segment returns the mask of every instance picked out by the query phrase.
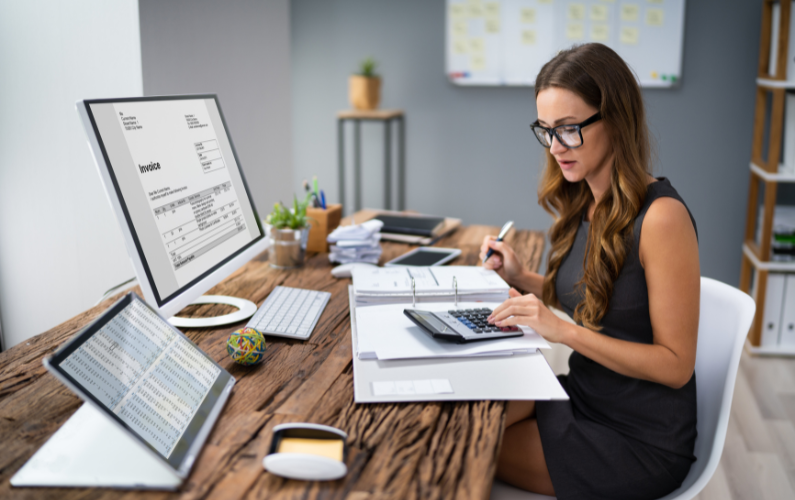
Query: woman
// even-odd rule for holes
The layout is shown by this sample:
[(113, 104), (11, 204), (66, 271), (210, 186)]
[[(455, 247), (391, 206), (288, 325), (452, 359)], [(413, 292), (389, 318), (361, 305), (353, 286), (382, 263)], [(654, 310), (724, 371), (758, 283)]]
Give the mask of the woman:
[[(504, 438), (497, 471), (498, 478), (524, 489), (560, 498), (657, 499), (680, 486), (692, 463), (696, 431), (696, 388), (694, 371), (699, 313), (700, 279), (696, 226), (687, 208), (667, 179), (650, 176), (650, 147), (641, 93), (632, 71), (612, 49), (600, 44), (585, 44), (560, 53), (542, 68), (535, 85), (538, 120), (532, 126), (538, 140), (548, 149), (547, 162), (539, 190), (539, 204), (554, 217), (546, 276), (523, 270), (509, 244), (487, 237), (481, 249), (481, 259), (490, 247), (496, 252), (484, 265), (495, 270), (510, 284), (527, 295), (511, 290), (511, 298), (495, 309), (489, 321), (499, 326), (529, 325), (550, 342), (564, 343), (574, 350), (569, 360), (570, 374), (558, 378), (571, 399), (567, 401), (511, 401), (507, 407)], [(574, 318), (576, 325), (562, 320), (547, 308), (554, 304)]]

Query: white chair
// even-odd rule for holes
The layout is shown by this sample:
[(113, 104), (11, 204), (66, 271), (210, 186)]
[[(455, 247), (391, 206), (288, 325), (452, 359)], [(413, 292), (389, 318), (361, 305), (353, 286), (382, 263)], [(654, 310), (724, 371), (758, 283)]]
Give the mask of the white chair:
[[(737, 289), (712, 279), (701, 277), (700, 315), (696, 365), (698, 420), (697, 427), (698, 433), (694, 453), (697, 458), (680, 488), (659, 500), (689, 500), (695, 497), (707, 484), (716, 470), (722, 454), (727, 430), (736, 377), (743, 346), (752, 322), (756, 307), (752, 298)], [(495, 480), (491, 495), (491, 500), (555, 500), (551, 497), (525, 492)]]

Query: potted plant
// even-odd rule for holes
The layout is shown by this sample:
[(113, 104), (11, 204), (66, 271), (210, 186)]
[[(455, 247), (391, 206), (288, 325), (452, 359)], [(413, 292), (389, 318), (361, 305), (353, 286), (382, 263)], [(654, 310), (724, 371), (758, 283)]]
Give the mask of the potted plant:
[(371, 56), (361, 62), (359, 74), (350, 75), (349, 84), (349, 97), (351, 105), (355, 108), (361, 110), (372, 110), (378, 108), (380, 98), (381, 78), (375, 72), (377, 63)]
[(306, 210), (311, 198), (311, 193), (308, 193), (305, 199), (300, 203), (295, 195), (294, 198), (293, 207), (289, 209), (281, 202), (275, 204), (273, 210), (266, 218), (266, 231), (270, 240), (271, 246), (269, 259), (271, 267), (282, 269), (296, 268), (303, 265), (309, 231), (309, 225)]

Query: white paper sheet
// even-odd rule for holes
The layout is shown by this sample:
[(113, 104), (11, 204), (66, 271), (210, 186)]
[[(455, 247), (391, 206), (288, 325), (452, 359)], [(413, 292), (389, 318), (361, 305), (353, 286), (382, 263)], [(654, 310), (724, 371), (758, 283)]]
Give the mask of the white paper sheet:
[[(549, 344), (537, 333), (529, 327), (521, 326), (524, 336), (518, 337), (461, 344), (457, 344), (433, 338), (403, 314), (406, 304), (388, 304), (390, 305), (356, 306), (356, 319), (358, 327), (358, 337), (357, 356), (361, 359), (374, 359), (385, 360), (423, 358), (464, 357), (488, 355), (510, 355), (516, 353), (530, 353), (539, 348), (550, 348)], [(418, 308), (431, 311), (446, 311), (452, 309), (482, 308), (480, 307), (496, 308), (500, 303), (470, 302), (459, 302), (457, 307), (451, 302), (446, 303), (418, 304)]]
[(427, 379), (425, 380), (410, 380), (388, 381), (376, 381), (372, 382), (373, 396), (408, 395), (454, 394), (453, 388), (448, 379)]
[(411, 293), (411, 278), (415, 279), (416, 294), (442, 292), (454, 294), (453, 277), (457, 278), (458, 293), (465, 293), (476, 292), (480, 293), (501, 292), (507, 294), (510, 287), (496, 272), (479, 267), (470, 266), (408, 267), (363, 268), (357, 269), (352, 273), (355, 293)]

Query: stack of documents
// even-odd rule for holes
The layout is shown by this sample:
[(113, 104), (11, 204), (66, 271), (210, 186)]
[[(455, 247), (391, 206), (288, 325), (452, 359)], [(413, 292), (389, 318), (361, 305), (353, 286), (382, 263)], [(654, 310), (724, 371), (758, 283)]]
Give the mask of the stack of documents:
[[(404, 303), (367, 305), (357, 303), (352, 284), (349, 288), (353, 358), (354, 400), (358, 403), (428, 401), (499, 400), (564, 400), (568, 397), (544, 358), (536, 348), (549, 348), (547, 342), (530, 328), (522, 327), (525, 336), (462, 344), (457, 344), (435, 339), (410, 321), (403, 313), (403, 309), (413, 305)], [(425, 302), (423, 298), (414, 307), (432, 311), (448, 310), (452, 308), (496, 307), (500, 302)], [(464, 267), (456, 267), (457, 274), (465, 275)], [(443, 268), (433, 268), (434, 273)]]
[(359, 332), (356, 354), (359, 359), (389, 360), (507, 355), (535, 352), (537, 348), (549, 348), (549, 344), (538, 334), (529, 327), (521, 327), (525, 336), (461, 344), (435, 339), (412, 322), (403, 312), (406, 307), (436, 312), (454, 309), (484, 308), (494, 309), (509, 297), (509, 285), (494, 271), (472, 266), (396, 267), (382, 268), (357, 268), (352, 271), (353, 283), (352, 292), (356, 307), (354, 313)]
[[(403, 310), (412, 304), (389, 304), (373, 306), (357, 306), (355, 312), (358, 331), (358, 343), (355, 347), (357, 358), (362, 359), (395, 360), (400, 359), (445, 358), (456, 358), (478, 356), (502, 356), (523, 353), (533, 353), (539, 348), (550, 348), (549, 344), (537, 333), (529, 327), (519, 327), (524, 331), (524, 336), (493, 340), (458, 344), (433, 338), (403, 314)], [(436, 302), (427, 304), (421, 303), (415, 306), (419, 309), (437, 312), (457, 308), (465, 309), (487, 307), (494, 310), (501, 303), (467, 302), (459, 302), (456, 307), (453, 302), (445, 303)]]
[(329, 259), (332, 263), (336, 262), (343, 264), (359, 262), (377, 264), (382, 252), (380, 241), (380, 230), (383, 225), (381, 221), (371, 220), (358, 225), (339, 226), (328, 236), (327, 241), (331, 243)]
[[(479, 267), (465, 266), (447, 266), (425, 267), (398, 266), (379, 268), (357, 268), (352, 271), (353, 291), (357, 305), (388, 304), (411, 304), (415, 298), (417, 302), (454, 302), (457, 295), (459, 301), (478, 302), (492, 302), (498, 304), (509, 298), (509, 286), (496, 272)], [(412, 290), (412, 279), (415, 285)]]

